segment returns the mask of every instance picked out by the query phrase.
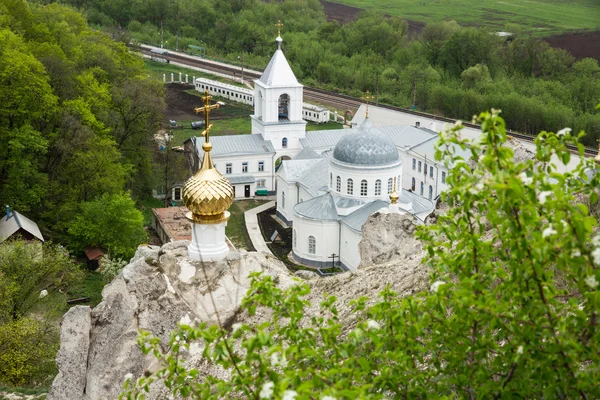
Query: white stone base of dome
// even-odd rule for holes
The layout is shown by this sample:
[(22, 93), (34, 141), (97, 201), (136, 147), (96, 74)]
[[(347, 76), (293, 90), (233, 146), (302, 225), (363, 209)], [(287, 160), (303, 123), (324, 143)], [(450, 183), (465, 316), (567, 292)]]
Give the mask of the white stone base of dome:
[(225, 239), (225, 229), (227, 221), (214, 224), (203, 224), (192, 222), (192, 240), (188, 248), (188, 258), (201, 261), (218, 261), (224, 259), (230, 251)]

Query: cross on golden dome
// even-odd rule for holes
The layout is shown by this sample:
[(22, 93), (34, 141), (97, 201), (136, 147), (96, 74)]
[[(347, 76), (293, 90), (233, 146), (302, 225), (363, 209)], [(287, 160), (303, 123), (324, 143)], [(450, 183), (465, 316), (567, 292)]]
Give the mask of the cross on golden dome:
[(280, 36), (281, 27), (285, 26), (284, 25), (279, 19), (278, 22), (273, 26), (276, 26), (278, 30), (278, 36)]
[(195, 223), (208, 224), (220, 223), (227, 220), (229, 217), (227, 210), (233, 201), (234, 195), (234, 189), (230, 182), (217, 171), (214, 167), (210, 153), (212, 149), (212, 145), (209, 141), (209, 134), (213, 125), (209, 123), (209, 115), (211, 110), (219, 108), (219, 104), (210, 104), (212, 97), (206, 90), (202, 98), (205, 105), (194, 109), (195, 113), (204, 112), (205, 116), (205, 130), (201, 133), (206, 139), (201, 148), (205, 151), (200, 169), (185, 183), (183, 190), (183, 197), (185, 205), (190, 211), (186, 217)]
[(361, 101), (362, 100), (366, 101), (366, 118), (368, 118), (368, 111), (369, 101), (373, 100), (375, 98), (371, 95), (370, 94), (368, 90), (367, 90), (364, 96), (361, 97)]
[[(213, 97), (207, 90), (204, 92), (204, 96), (201, 97), (204, 103), (203, 107), (198, 107), (194, 109), (195, 113), (204, 112), (205, 116), (205, 130), (200, 134), (205, 137), (205, 143), (209, 143), (209, 133), (213, 126), (212, 124), (209, 124), (209, 114), (212, 109), (218, 109), (219, 105), (218, 103), (211, 105), (210, 101)], [(205, 146), (203, 145), (203, 149), (206, 151), (211, 151), (204, 149)]]

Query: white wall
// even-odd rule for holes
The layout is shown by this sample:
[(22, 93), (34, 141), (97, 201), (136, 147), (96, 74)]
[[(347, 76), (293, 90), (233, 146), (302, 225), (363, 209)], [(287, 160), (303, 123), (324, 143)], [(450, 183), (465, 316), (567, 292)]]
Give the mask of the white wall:
[[(402, 180), (402, 163), (400, 162), (394, 165), (386, 167), (354, 167), (337, 164), (333, 161), (330, 164), (328, 177), (331, 191), (345, 197), (368, 201), (380, 199), (385, 201), (389, 199), (388, 188), (388, 180), (396, 177), (398, 189)], [(367, 180), (367, 196), (361, 196), (361, 180)], [(381, 193), (375, 196), (375, 184), (377, 180), (381, 180)], [(353, 193), (348, 195), (348, 179), (353, 179)], [(341, 190), (337, 192), (337, 177), (339, 176), (341, 180)]]
[(360, 256), (358, 244), (362, 238), (362, 235), (355, 232), (342, 223), (341, 232), (340, 261), (351, 270), (354, 271), (357, 269), (360, 263)]
[[(424, 187), (423, 193), (423, 197), (429, 198), (429, 187), (431, 186), (433, 190), (432, 199), (438, 196), (447, 187), (445, 183), (442, 183), (442, 172), (447, 173), (447, 169), (442, 165), (429, 158), (427, 160), (421, 155), (410, 151), (406, 156), (404, 164), (403, 187), (408, 190), (410, 190), (412, 186), (412, 179), (415, 178), (415, 188), (414, 193), (421, 195), (420, 187), (422, 182)], [(424, 173), (425, 164), (427, 164), (427, 174)], [(415, 168), (413, 171), (413, 158), (415, 161)], [(419, 173), (419, 161), (421, 164), (421, 170)], [(431, 167), (433, 167), (433, 176), (431, 176)]]
[[(292, 241), (296, 244), (293, 248), (294, 253), (300, 257), (314, 261), (325, 262), (331, 262), (330, 257), (332, 253), (339, 254), (339, 223), (336, 221), (317, 221), (306, 219), (296, 214), (293, 228), (296, 239)], [(309, 253), (309, 245), (308, 238), (310, 235), (314, 236), (316, 241), (316, 250), (315, 254)]]
[[(289, 222), (293, 222), (294, 218), (293, 207), (297, 204), (298, 200), (297, 196), (298, 194), (297, 188), (294, 182), (289, 183), (289, 184), (282, 179), (278, 176), (276, 176), (277, 182), (277, 192), (276, 196), (277, 200), (277, 206), (276, 210), (284, 216)], [(282, 201), (283, 193), (285, 193), (285, 206)]]
[[(212, 157), (213, 163), (218, 171), (224, 176), (228, 178), (238, 175), (253, 175), (257, 180), (262, 179), (266, 180), (264, 189), (271, 191), (275, 190), (274, 185), (275, 187), (274, 175), (272, 175), (274, 158), (272, 154), (260, 154), (258, 155), (224, 156)], [(243, 186), (245, 184), (240, 184), (241, 189), (236, 189), (236, 198), (244, 197)], [(258, 172), (258, 165), (259, 161), (264, 161), (264, 171)], [(248, 162), (248, 172), (242, 172), (243, 162)], [(229, 162), (232, 166), (232, 171), (230, 174), (226, 173), (226, 167)], [(251, 189), (251, 196), (254, 196), (257, 184), (253, 183)]]

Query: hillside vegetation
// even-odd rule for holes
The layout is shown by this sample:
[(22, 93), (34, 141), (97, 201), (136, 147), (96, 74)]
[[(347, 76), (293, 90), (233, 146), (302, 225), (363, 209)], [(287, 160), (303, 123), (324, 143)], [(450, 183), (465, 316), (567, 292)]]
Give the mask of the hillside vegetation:
[[(534, 135), (543, 130), (558, 130), (566, 126), (589, 133), (583, 142), (594, 147), (600, 134), (600, 117), (593, 108), (600, 99), (600, 69), (596, 59), (576, 60), (564, 50), (553, 49), (541, 39), (513, 25), (514, 39), (509, 41), (495, 35), (495, 30), (461, 26), (455, 22), (439, 22), (434, 15), (423, 15), (423, 20), (430, 21), (417, 37), (410, 37), (406, 21), (399, 17), (365, 12), (356, 21), (342, 25), (336, 22), (327, 22), (321, 5), (317, 0), (269, 2), (250, 0), (227, 2), (212, 0), (156, 0), (138, 3), (113, 0), (66, 1), (87, 13), (89, 22), (126, 41), (135, 40), (160, 46), (162, 25), (162, 46), (186, 50), (190, 44), (207, 47), (209, 56), (240, 64), (243, 57), (246, 65), (260, 70), (265, 67), (274, 50), (275, 22), (280, 18), (283, 22), (284, 50), (292, 68), (302, 83), (359, 96), (367, 90), (378, 94), (379, 102), (425, 111), (444, 116), (468, 120), (479, 111), (492, 108), (502, 109), (509, 129)], [(491, 15), (502, 19), (506, 12), (499, 2)], [(534, 7), (526, 14), (536, 18), (545, 12), (543, 7)], [(552, 3), (556, 7), (570, 7), (563, 15), (571, 15), (571, 3)], [(443, 4), (422, 2), (406, 8), (415, 11), (427, 4)], [(590, 19), (596, 7), (591, 7), (585, 15)], [(582, 8), (590, 3), (577, 2)], [(506, 9), (516, 2), (507, 2)], [(526, 27), (536, 26), (526, 21)]]

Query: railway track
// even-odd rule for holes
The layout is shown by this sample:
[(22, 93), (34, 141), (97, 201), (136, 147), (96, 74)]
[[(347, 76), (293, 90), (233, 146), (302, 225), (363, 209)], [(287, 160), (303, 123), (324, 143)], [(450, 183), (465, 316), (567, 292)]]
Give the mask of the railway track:
[[(307, 100), (318, 103), (323, 103), (332, 106), (338, 107), (343, 110), (349, 110), (354, 114), (363, 102), (361, 99), (351, 96), (338, 93), (331, 91), (305, 86), (304, 89), (304, 96)], [(240, 76), (242, 71), (241, 67), (235, 66), (178, 53), (169, 52), (169, 58), (177, 62), (182, 64), (205, 69), (206, 70)], [(454, 124), (456, 119), (449, 118), (412, 110), (395, 106), (380, 103), (376, 106), (383, 108), (425, 118), (433, 119), (437, 121)], [(262, 74), (261, 72), (248, 69), (244, 69), (244, 78), (251, 79), (258, 79)], [(524, 141), (533, 142), (536, 137), (520, 133), (510, 132), (511, 136)], [(598, 153), (598, 149), (586, 147), (584, 151), (584, 155), (590, 157), (595, 157)], [(142, 45), (141, 50), (143, 54), (150, 55), (150, 46)], [(479, 125), (463, 122), (463, 126), (480, 129)], [(570, 146), (570, 150), (577, 155), (578, 151), (576, 147)]]

